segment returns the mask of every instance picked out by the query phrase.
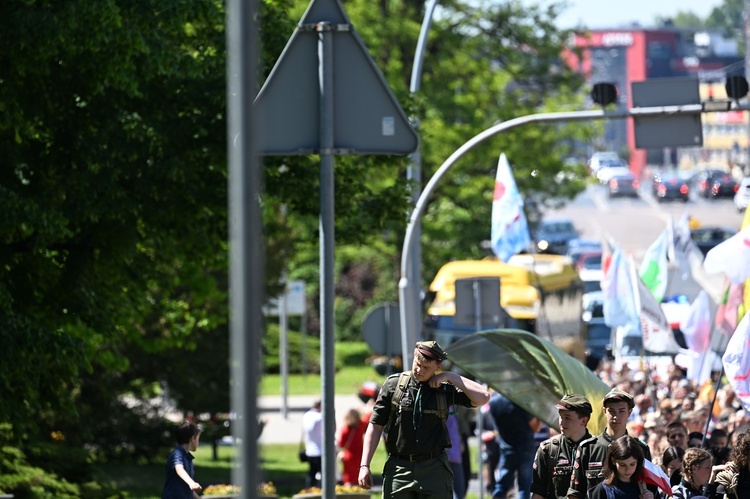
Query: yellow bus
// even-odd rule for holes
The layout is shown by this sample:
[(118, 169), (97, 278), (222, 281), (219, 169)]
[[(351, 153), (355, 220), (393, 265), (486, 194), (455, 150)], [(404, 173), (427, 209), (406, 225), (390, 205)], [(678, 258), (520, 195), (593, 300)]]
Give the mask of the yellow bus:
[(500, 281), (500, 305), (509, 315), (502, 324), (482, 324), (482, 329), (511, 328), (525, 330), (554, 341), (565, 338), (579, 339), (581, 334), (581, 323), (583, 284), (570, 258), (564, 256), (547, 254), (523, 254), (513, 256), (506, 264), (493, 257), (477, 261), (455, 261), (445, 264), (437, 273), (429, 288), (429, 305), (425, 322), (426, 336), (445, 346), (469, 334), (476, 332), (476, 326), (458, 326), (454, 325), (455, 303), (455, 283), (456, 279), (479, 277), (497, 277)]

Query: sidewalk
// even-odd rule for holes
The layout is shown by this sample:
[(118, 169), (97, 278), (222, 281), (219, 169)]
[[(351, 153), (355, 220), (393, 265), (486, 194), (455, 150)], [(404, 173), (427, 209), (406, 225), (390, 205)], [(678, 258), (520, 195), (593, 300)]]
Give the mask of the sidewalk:
[[(258, 401), (258, 409), (259, 417), (266, 422), (265, 426), (259, 440), (260, 444), (278, 444), (299, 443), (301, 438), (301, 424), (302, 416), (312, 405), (315, 400), (320, 398), (319, 396), (305, 395), (296, 395), (287, 397), (287, 413), (285, 418), (282, 412), (282, 396), (259, 396)], [(336, 419), (336, 427), (341, 428), (343, 413), (352, 408), (361, 408), (363, 405), (356, 395), (335, 395), (334, 400)]]

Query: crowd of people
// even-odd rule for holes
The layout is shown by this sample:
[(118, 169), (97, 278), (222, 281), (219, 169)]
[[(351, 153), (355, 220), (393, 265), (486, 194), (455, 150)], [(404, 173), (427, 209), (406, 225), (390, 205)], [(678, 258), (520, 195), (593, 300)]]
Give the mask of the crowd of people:
[[(446, 354), (435, 342), (419, 342), (416, 347), (413, 371), (389, 377), (383, 387), (369, 386), (359, 393), (364, 405), (347, 413), (337, 436), (342, 483), (371, 487), (373, 483), (369, 463), (380, 441), (384, 441), (389, 458), (383, 473), (384, 497), (406, 495), (402, 487), (444, 486), (438, 476), (452, 476), (449, 498), (464, 499), (471, 477), (467, 438), (475, 433), (482, 443), (483, 461), (482, 480), (486, 494), (496, 499), (504, 499), (514, 489), (520, 499), (618, 499), (622, 498), (659, 499), (668, 495), (656, 485), (643, 486), (639, 479), (646, 463), (661, 467), (676, 498), (689, 499), (696, 497), (741, 499), (750, 498), (750, 420), (728, 384), (717, 384), (718, 373), (701, 385), (687, 378), (685, 370), (673, 364), (661, 374), (642, 366), (625, 366), (617, 370), (612, 362), (603, 361), (595, 373), (612, 389), (602, 400), (587, 400), (583, 395), (568, 394), (557, 403), (560, 434), (508, 399), (454, 373), (439, 371)], [(602, 407), (608, 424), (602, 433), (594, 436), (586, 429), (594, 403)], [(310, 460), (309, 485), (319, 485), (319, 458)], [(317, 436), (308, 436), (308, 431), (319, 431), (319, 424), (305, 426), (307, 447), (315, 453)], [(441, 391), (450, 394), (451, 411), (440, 409)], [(318, 422), (314, 409), (306, 422)], [(476, 429), (477, 409), (481, 418), (480, 429)]]

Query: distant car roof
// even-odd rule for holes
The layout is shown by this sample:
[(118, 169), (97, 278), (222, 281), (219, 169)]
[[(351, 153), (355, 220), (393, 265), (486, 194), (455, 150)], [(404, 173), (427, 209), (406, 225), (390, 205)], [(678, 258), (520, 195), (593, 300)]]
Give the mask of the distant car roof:
[(568, 241), (568, 247), (572, 249), (575, 248), (587, 247), (588, 248), (601, 248), (602, 246), (601, 242), (595, 239), (581, 238), (575, 238)]
[(660, 173), (656, 175), (657, 178), (661, 178), (662, 180), (667, 179), (675, 179), (684, 180), (685, 178), (685, 174), (683, 173), (669, 172), (663, 172), (665, 173)]

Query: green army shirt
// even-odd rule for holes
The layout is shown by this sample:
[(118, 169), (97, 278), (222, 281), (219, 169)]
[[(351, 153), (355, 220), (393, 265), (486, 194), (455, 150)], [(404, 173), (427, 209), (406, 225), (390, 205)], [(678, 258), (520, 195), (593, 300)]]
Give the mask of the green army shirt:
[[(370, 423), (386, 427), (386, 449), (389, 455), (436, 454), (441, 452), (450, 445), (447, 428), (437, 413), (437, 394), (439, 389), (444, 392), (448, 406), (459, 405), (471, 407), (472, 403), (466, 394), (450, 384), (443, 384), (437, 389), (433, 389), (426, 383), (420, 383), (411, 375), (398, 408), (393, 406), (392, 400), (398, 381), (399, 373), (389, 377), (383, 385), (372, 412)], [(413, 421), (414, 404), (421, 386), (422, 415), (421, 421), (415, 430)], [(392, 417), (391, 428), (387, 425)]]
[(541, 443), (537, 451), (533, 465), (533, 477), (530, 492), (549, 499), (563, 499), (567, 497), (567, 493), (570, 483), (571, 476), (579, 445), (593, 436), (587, 430), (582, 439), (575, 443), (569, 438), (562, 435), (557, 435)]

